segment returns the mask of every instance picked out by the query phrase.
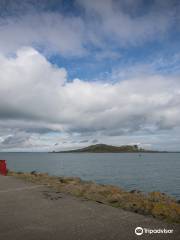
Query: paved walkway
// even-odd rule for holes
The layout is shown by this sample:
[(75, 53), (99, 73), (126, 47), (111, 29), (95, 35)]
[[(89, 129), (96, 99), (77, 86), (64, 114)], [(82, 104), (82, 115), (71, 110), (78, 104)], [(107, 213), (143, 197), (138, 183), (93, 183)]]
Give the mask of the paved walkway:
[[(178, 240), (180, 235), (179, 225), (168, 225), (151, 218), (128, 212), (98, 203), (84, 200), (79, 198), (75, 198), (71, 196), (56, 192), (44, 186), (31, 184), (12, 177), (6, 177), (0, 176), (0, 240), (120, 240), (143, 239), (168, 239)], [(154, 229), (163, 228), (175, 230), (173, 234), (145, 234), (138, 236), (134, 233), (134, 229), (138, 226)]]

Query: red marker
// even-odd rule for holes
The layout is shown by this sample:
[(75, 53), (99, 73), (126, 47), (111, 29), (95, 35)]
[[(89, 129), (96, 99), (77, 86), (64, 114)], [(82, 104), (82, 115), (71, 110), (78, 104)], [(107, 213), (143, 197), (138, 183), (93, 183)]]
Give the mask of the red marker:
[(0, 174), (6, 176), (7, 174), (6, 160), (0, 160)]

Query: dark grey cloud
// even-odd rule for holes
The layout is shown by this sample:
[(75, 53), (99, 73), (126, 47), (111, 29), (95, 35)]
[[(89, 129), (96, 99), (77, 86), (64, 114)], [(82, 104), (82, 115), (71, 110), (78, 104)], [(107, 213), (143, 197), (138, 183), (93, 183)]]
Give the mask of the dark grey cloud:
[(22, 129), (25, 131), (23, 132), (32, 133), (44, 134), (51, 133), (59, 133), (62, 131), (51, 129), (52, 128), (40, 127), (31, 127), (33, 128), (28, 128)]
[(87, 139), (79, 141), (79, 143), (86, 143), (90, 141)]
[(12, 135), (14, 136), (10, 136), (4, 139), (1, 143), (1, 144), (6, 146), (7, 147), (17, 147), (21, 146), (21, 147), (29, 140), (29, 136), (25, 136), (19, 135), (21, 136), (17, 135)]

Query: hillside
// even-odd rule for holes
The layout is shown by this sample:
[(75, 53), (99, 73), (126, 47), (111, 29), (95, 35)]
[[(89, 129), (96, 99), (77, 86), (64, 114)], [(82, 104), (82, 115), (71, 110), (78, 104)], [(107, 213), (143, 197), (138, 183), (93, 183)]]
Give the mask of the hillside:
[(144, 152), (145, 150), (140, 148), (139, 149), (137, 145), (128, 145), (118, 146), (120, 147), (110, 145), (102, 144), (98, 144), (94, 145), (91, 145), (87, 147), (79, 149), (67, 151), (60, 151), (63, 152), (85, 152), (100, 153), (104, 153), (109, 152), (109, 153), (113, 152), (111, 153), (126, 152)]

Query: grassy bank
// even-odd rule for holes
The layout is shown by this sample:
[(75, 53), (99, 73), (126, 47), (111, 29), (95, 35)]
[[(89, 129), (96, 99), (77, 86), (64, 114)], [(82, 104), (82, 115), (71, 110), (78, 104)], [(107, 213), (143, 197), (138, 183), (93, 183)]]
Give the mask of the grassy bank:
[(9, 170), (8, 175), (13, 176), (29, 181), (40, 184), (46, 185), (55, 189), (55, 190), (71, 194), (74, 196), (86, 198), (86, 199), (95, 201), (115, 207), (145, 215), (150, 215), (156, 218), (172, 222), (180, 223), (180, 204), (176, 200), (169, 196), (163, 193), (157, 192), (152, 192), (145, 194), (139, 191), (133, 191), (129, 192), (117, 187), (109, 185), (102, 185), (91, 182), (83, 181), (79, 178), (73, 177), (56, 177), (50, 176), (45, 173), (38, 173), (34, 172), (30, 173), (18, 173), (10, 171)]

